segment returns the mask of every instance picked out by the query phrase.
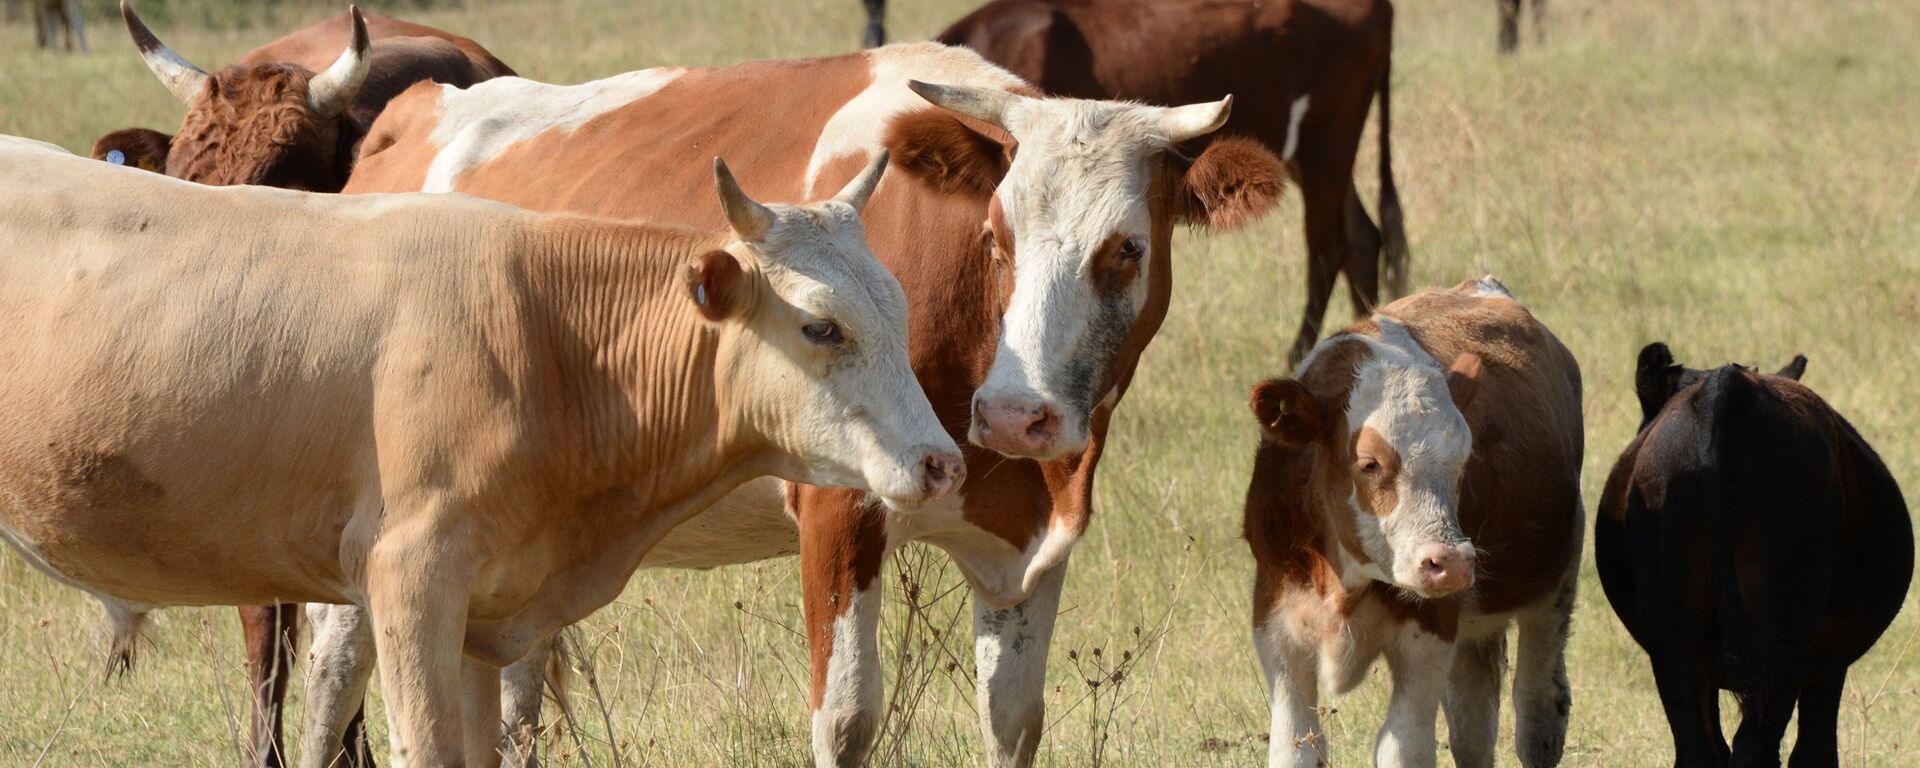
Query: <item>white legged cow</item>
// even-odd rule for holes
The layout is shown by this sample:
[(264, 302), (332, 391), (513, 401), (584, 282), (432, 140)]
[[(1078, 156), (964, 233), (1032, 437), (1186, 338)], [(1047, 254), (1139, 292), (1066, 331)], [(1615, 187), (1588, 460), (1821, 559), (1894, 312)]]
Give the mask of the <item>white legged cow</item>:
[(1583, 441), (1580, 372), (1570, 352), (1496, 281), (1486, 278), (1401, 299), (1316, 346), (1291, 378), (1265, 381), (1253, 390), (1252, 406), (1264, 432), (1246, 502), (1245, 534), (1256, 561), (1253, 636), (1272, 696), (1270, 767), (1295, 768), (1328, 764), (1318, 708), (1320, 687), (1343, 693), (1359, 683), (1374, 660), (1384, 655), (1392, 674), (1393, 694), (1374, 749), (1376, 766), (1435, 766), (1437, 709), (1445, 707), (1455, 765), (1493, 766), (1509, 626), (1519, 625), (1513, 684), (1518, 756), (1530, 768), (1559, 763), (1572, 699), (1563, 662), (1584, 530), (1579, 485)]

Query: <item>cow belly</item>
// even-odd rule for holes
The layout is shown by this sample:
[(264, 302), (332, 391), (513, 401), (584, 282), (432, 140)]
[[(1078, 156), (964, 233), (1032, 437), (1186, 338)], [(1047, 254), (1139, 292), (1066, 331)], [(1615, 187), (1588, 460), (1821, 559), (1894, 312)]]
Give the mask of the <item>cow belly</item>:
[(648, 552), (641, 567), (702, 569), (753, 562), (798, 554), (798, 532), (795, 520), (785, 511), (781, 481), (775, 478), (760, 478), (741, 486), (692, 519), (678, 526)]

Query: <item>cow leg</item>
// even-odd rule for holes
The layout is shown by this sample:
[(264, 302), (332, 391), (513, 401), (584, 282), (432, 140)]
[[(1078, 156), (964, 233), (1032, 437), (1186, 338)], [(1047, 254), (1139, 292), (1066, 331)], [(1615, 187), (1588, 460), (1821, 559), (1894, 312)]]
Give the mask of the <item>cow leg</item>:
[(1511, 53), (1516, 49), (1518, 40), (1518, 29), (1521, 0), (1498, 0), (1500, 12), (1500, 25), (1498, 49), (1502, 53)]
[(1800, 693), (1798, 712), (1798, 736), (1788, 762), (1789, 768), (1835, 768), (1839, 765), (1837, 733), (1839, 712), (1847, 671), (1843, 667), (1831, 673), (1814, 676)]
[(315, 604), (307, 605), (308, 620), (314, 630), (305, 682), (305, 727), (302, 746), (302, 765), (308, 768), (335, 768), (342, 766), (369, 768), (373, 765), (369, 749), (365, 741), (362, 704), (374, 664), (374, 641), (369, 613), (359, 606)]
[(1377, 737), (1375, 748), (1375, 765), (1381, 768), (1433, 768), (1436, 764), (1437, 742), (1435, 723), (1446, 687), (1454, 649), (1453, 643), (1415, 626), (1407, 626), (1385, 650), (1393, 684), (1385, 722)]
[(1270, 693), (1271, 713), (1268, 768), (1318, 768), (1326, 764), (1326, 745), (1318, 708), (1317, 652), (1314, 648), (1294, 643), (1283, 637), (1279, 625), (1255, 623), (1253, 638)]
[(245, 637), (252, 697), (251, 736), (249, 744), (249, 764), (279, 768), (285, 764), (282, 727), (284, 701), (291, 677), (293, 654), (299, 631), (297, 603), (265, 606), (247, 606), (238, 609)]
[(1355, 188), (1349, 185), (1343, 217), (1348, 254), (1343, 271), (1346, 275), (1351, 302), (1357, 313), (1363, 316), (1371, 313), (1379, 304), (1380, 258), (1383, 237), (1362, 204)]
[(501, 668), (467, 657), (463, 662), (461, 673), (461, 708), (465, 739), (464, 752), (466, 768), (497, 768), (501, 763), (502, 730), (501, 709)]
[[(68, 49), (72, 51), (77, 37), (79, 51), (88, 51), (85, 29), (84, 14), (82, 10), (80, 0), (64, 0), (64, 12), (68, 34)], [(298, 607), (286, 607), (286, 611), (296, 611)]]
[(1798, 693), (1798, 686), (1791, 686), (1782, 681), (1772, 681), (1741, 699), (1742, 721), (1735, 733), (1732, 752), (1732, 765), (1744, 768), (1778, 768), (1780, 764), (1780, 744), (1791, 720)]
[(848, 767), (861, 765), (875, 744), (884, 709), (882, 672), (877, 638), (884, 597), (878, 576), (887, 546), (882, 512), (856, 503), (848, 508), (803, 509), (800, 514), (800, 551), (804, 615), (811, 654), (812, 743), (816, 766)]
[(523, 658), (502, 670), (500, 677), (502, 718), (505, 728), (501, 742), (501, 748), (511, 766), (534, 766), (538, 764), (538, 747), (546, 670), (553, 657), (555, 639), (538, 644)]
[(1571, 688), (1566, 669), (1565, 652), (1571, 629), (1571, 621), (1577, 590), (1577, 558), (1552, 601), (1525, 610), (1519, 615), (1514, 690), (1516, 748), (1521, 764), (1527, 768), (1537, 768), (1558, 765), (1563, 753), (1571, 708)]
[(1692, 643), (1674, 642), (1672, 646), (1651, 653), (1656, 684), (1675, 743), (1675, 768), (1726, 765), (1728, 752), (1720, 726), (1718, 692), (1712, 683), (1707, 669), (1702, 668)]
[[(1294, 366), (1310, 352), (1320, 335), (1338, 271), (1347, 260), (1348, 250), (1345, 240), (1345, 199), (1351, 188), (1350, 165), (1343, 181), (1337, 169), (1319, 167), (1309, 168), (1303, 163), (1300, 175), (1302, 189), (1308, 264), (1307, 281), (1307, 301), (1301, 326), (1288, 357), (1288, 367)], [(1320, 150), (1310, 148), (1303, 151), (1303, 155)]]
[(885, 0), (863, 0), (868, 19), (864, 40), (865, 46), (869, 48), (878, 47), (886, 44), (886, 35), (884, 27), (885, 7)]
[(1042, 575), (1025, 601), (1007, 609), (992, 609), (978, 592), (974, 596), (974, 624), (977, 707), (988, 746), (988, 764), (996, 768), (1031, 765), (1044, 727), (1044, 695), (1048, 656), (1068, 562), (1064, 560)]
[[(438, 519), (456, 517), (439, 510), (388, 500), (386, 528), (369, 556), (368, 593), (384, 700), (390, 724), (391, 753), (395, 766), (434, 766), (460, 763), (465, 747), (461, 698), (468, 598), (467, 584), (473, 572), (464, 554), (464, 532), (451, 530)], [(495, 732), (487, 733), (487, 742), (493, 743)]]
[(1546, 11), (1547, 0), (1531, 0), (1530, 9), (1532, 16), (1532, 23), (1537, 45), (1545, 46), (1547, 38)]
[(1478, 639), (1460, 642), (1456, 648), (1444, 701), (1444, 709), (1449, 729), (1449, 747), (1458, 768), (1492, 767), (1495, 763), (1499, 723), (1499, 707), (1503, 677), (1507, 663), (1506, 633), (1503, 625), (1500, 630)]

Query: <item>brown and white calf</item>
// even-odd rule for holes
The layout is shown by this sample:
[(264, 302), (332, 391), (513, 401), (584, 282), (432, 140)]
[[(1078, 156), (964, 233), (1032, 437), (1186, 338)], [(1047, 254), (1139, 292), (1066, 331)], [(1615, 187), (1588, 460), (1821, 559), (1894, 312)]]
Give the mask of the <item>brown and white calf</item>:
[(742, 483), (761, 476), (850, 487), (907, 503), (940, 498), (964, 480), (962, 458), (913, 378), (906, 347), (907, 296), (867, 249), (859, 214), (883, 170), (877, 161), (831, 200), (806, 206), (762, 205), (747, 198), (723, 167), (715, 168), (724, 228), (707, 231), (531, 212), (459, 196), (318, 196), (256, 187), (207, 187), (74, 157), (46, 144), (0, 139), (0, 321), (13, 331), (0, 338), (0, 536), (49, 576), (98, 596), (125, 644), (146, 610), (162, 605), (348, 602), (369, 608), (397, 763), (486, 765), (499, 761), (499, 668), (617, 596), (662, 536)]
[(892, 513), (855, 492), (751, 485), (670, 534), (647, 562), (659, 567), (710, 567), (799, 554), (812, 675), (813, 747), (820, 765), (857, 765), (873, 746), (883, 714), (877, 629), (883, 600), (879, 572), (888, 554), (911, 540), (929, 542), (951, 554), (974, 593), (978, 707), (992, 765), (1030, 763), (1042, 733), (1046, 660), (1068, 555), (1090, 522), (1093, 481), (1111, 416), (1166, 312), (1173, 285), (1171, 242), (1175, 224), (1245, 222), (1273, 205), (1285, 173), (1271, 153), (1244, 138), (1214, 142), (1198, 157), (1181, 156), (1174, 147), (1217, 129), (1230, 115), (1228, 100), (1172, 108), (1037, 96), (1029, 85), (966, 49), (915, 43), (820, 59), (757, 62), (716, 69), (655, 68), (568, 87), (507, 77), (466, 89), (419, 86), (394, 101), (373, 128), (346, 191), (454, 190), (535, 208), (627, 217), (685, 217), (706, 226), (714, 216), (672, 185), (702, 172), (689, 158), (702, 151), (736, 157), (753, 189), (802, 197), (844, 178), (884, 150), (894, 165), (866, 212), (869, 238), (909, 295), (914, 369), (950, 434), (971, 436), (969, 483), (957, 494), (913, 516)]
[(1291, 378), (1265, 381), (1253, 390), (1252, 405), (1263, 432), (1246, 501), (1245, 536), (1255, 558), (1254, 639), (1272, 695), (1271, 766), (1320, 766), (1327, 762), (1318, 706), (1321, 686), (1341, 693), (1360, 683), (1374, 660), (1384, 655), (1394, 680), (1389, 710), (1374, 748), (1379, 766), (1434, 766), (1436, 709), (1444, 704), (1457, 766), (1493, 765), (1508, 627), (1519, 626), (1514, 678), (1517, 748), (1522, 766), (1553, 766), (1561, 756), (1571, 699), (1563, 661), (1584, 527), (1579, 484), (1583, 445), (1579, 367), (1565, 347), (1497, 282), (1487, 278), (1403, 299), (1318, 345)]
[[(1345, 274), (1353, 305), (1363, 315), (1379, 304), (1383, 270), (1389, 301), (1407, 292), (1409, 251), (1392, 167), (1389, 105), (1393, 12), (1389, 0), (1271, 0), (1267, 2), (1225, 3), (1214, 0), (1155, 0), (1151, 2), (1100, 2), (1093, 0), (994, 0), (955, 22), (937, 37), (940, 42), (968, 46), (1053, 95), (1081, 98), (1124, 99), (1169, 106), (1236, 96), (1235, 113), (1216, 136), (1244, 136), (1258, 141), (1286, 162), (1300, 189), (1307, 260), (1306, 305), (1287, 361), (1297, 363), (1318, 339), (1338, 275)], [(1377, 95), (1379, 107), (1379, 229), (1355, 194), (1353, 171), (1369, 111)]]

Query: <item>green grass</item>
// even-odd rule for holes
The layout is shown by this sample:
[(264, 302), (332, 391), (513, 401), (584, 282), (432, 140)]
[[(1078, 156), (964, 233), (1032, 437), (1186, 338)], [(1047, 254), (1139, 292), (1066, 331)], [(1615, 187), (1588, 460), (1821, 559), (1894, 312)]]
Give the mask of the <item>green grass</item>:
[[(1418, 285), (1442, 285), (1494, 271), (1571, 346), (1585, 368), (1588, 442), (1585, 482), (1589, 503), (1637, 421), (1630, 371), (1639, 346), (1661, 338), (1690, 364), (1781, 363), (1800, 351), (1813, 360), (1806, 380), (1856, 423), (1911, 494), (1920, 487), (1920, 229), (1920, 11), (1908, 0), (1809, 3), (1784, 0), (1555, 0), (1548, 45), (1496, 58), (1492, 1), (1410, 0), (1397, 9), (1394, 142)], [(1248, 635), (1251, 562), (1237, 531), (1255, 431), (1243, 403), (1249, 384), (1279, 371), (1303, 301), (1298, 202), (1243, 234), (1179, 237), (1174, 307), (1113, 427), (1092, 528), (1075, 553), (1052, 657), (1046, 765), (1247, 765), (1263, 760), (1267, 702)], [(549, 743), (560, 762), (641, 765), (798, 765), (807, 762), (806, 650), (798, 635), (798, 576), (791, 560), (707, 573), (649, 572), (583, 627), (599, 695), (578, 679), (568, 700), (580, 727)], [(5, 555), (0, 559), (0, 764), (153, 765), (231, 763), (246, 719), (243, 657), (229, 610), (175, 610), (158, 613), (139, 671), (102, 685), (98, 608)], [(416, 19), (478, 38), (528, 76), (566, 83), (647, 66), (842, 52), (858, 42), (862, 15), (853, 0), (574, 1), (548, 4), (480, 3), (413, 13)], [(913, 765), (979, 764), (965, 595), (942, 558), (912, 549), (900, 560), (923, 587), (919, 620), (895, 604), (883, 631), (892, 691), (912, 692), (911, 715), (891, 718), (879, 761)], [(100, 133), (135, 123), (171, 129), (180, 109), (146, 72), (115, 25), (99, 19), (91, 56), (37, 55), (25, 27), (0, 28), (0, 132), (44, 138), (83, 152)], [(1670, 742), (1645, 661), (1606, 607), (1588, 559), (1569, 662), (1575, 696), (1567, 765), (1666, 766)], [(1902, 766), (1920, 764), (1920, 605), (1910, 596), (1907, 609), (1849, 680), (1841, 733), (1847, 765)], [(1382, 668), (1326, 718), (1336, 765), (1364, 765), (1387, 695)], [(170, 24), (158, 30), (179, 51), (210, 68), (294, 25), (205, 30)], [(897, 0), (891, 29), (901, 40), (928, 36), (968, 3)], [(1125, 682), (1092, 690), (1085, 681), (1130, 652)], [(1371, 200), (1373, 152), (1365, 149), (1359, 178)]]

